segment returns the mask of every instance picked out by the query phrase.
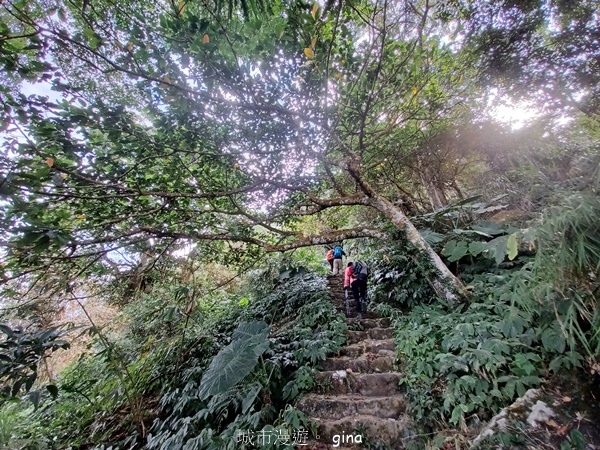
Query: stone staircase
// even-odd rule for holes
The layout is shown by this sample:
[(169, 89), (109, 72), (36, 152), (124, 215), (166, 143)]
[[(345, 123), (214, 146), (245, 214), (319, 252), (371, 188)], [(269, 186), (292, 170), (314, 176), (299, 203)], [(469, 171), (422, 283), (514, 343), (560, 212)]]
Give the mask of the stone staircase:
[[(303, 448), (312, 450), (366, 448), (367, 439), (371, 444), (377, 442), (384, 443), (388, 449), (403, 449), (403, 439), (410, 434), (411, 421), (405, 414), (405, 399), (396, 389), (402, 375), (394, 371), (395, 346), (389, 321), (384, 318), (380, 318), (371, 313), (363, 314), (363, 320), (357, 320), (353, 300), (350, 295), (351, 317), (346, 319), (349, 327), (347, 344), (336, 357), (326, 359), (321, 365), (322, 371), (315, 376), (321, 391), (306, 395), (298, 401), (298, 408), (314, 419), (318, 425), (318, 439)], [(329, 288), (333, 303), (342, 312), (346, 312), (342, 277), (330, 277)], [(361, 435), (361, 443), (357, 443), (357, 435)]]

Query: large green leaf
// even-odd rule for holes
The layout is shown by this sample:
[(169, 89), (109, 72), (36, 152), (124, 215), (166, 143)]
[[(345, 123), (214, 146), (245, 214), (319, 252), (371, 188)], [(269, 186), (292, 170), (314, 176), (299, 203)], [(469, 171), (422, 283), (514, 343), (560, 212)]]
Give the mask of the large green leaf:
[(233, 334), (231, 343), (225, 347), (215, 356), (203, 378), (200, 387), (200, 396), (203, 400), (209, 396), (225, 392), (249, 374), (255, 367), (260, 356), (268, 348), (270, 343), (267, 338), (270, 328), (264, 321), (254, 321), (240, 324)]
[(470, 227), (475, 231), (481, 234), (486, 235), (490, 235), (492, 236), (502, 234), (506, 232), (504, 227), (494, 222), (487, 221), (483, 221)]
[(254, 321), (250, 322), (245, 322), (239, 325), (237, 329), (233, 332), (232, 340), (261, 339), (265, 339), (269, 332), (269, 327), (267, 323), (263, 321)]
[(210, 396), (225, 392), (252, 372), (258, 362), (258, 357), (255, 352), (255, 347), (250, 341), (242, 340), (235, 340), (219, 352), (212, 361), (201, 382), (199, 394), (201, 399), (205, 399)]
[(473, 241), (469, 243), (469, 253), (473, 256), (477, 256), (485, 250), (487, 249), (486, 243), (484, 242), (477, 241)]
[(444, 240), (444, 235), (440, 233), (438, 233), (428, 228), (421, 230), (418, 231), (428, 244), (433, 245), (438, 243)]
[(466, 205), (473, 203), (482, 198), (482, 195), (477, 195), (461, 200), (454, 204), (450, 205), (432, 213), (426, 215), (426, 216), (433, 215), (434, 218), (437, 219)]
[(466, 241), (456, 241), (452, 240), (447, 243), (442, 252), (443, 255), (447, 256), (450, 262), (454, 262), (460, 260), (464, 256), (468, 254), (468, 246)]
[(543, 332), (541, 338), (544, 349), (548, 351), (555, 351), (559, 353), (564, 353), (566, 346), (566, 341), (562, 332), (558, 326), (552, 326), (554, 327), (546, 328)]
[(250, 408), (254, 402), (254, 401), (260, 392), (263, 386), (259, 383), (254, 383), (249, 390), (246, 395), (242, 403), (242, 414), (246, 414), (246, 413)]

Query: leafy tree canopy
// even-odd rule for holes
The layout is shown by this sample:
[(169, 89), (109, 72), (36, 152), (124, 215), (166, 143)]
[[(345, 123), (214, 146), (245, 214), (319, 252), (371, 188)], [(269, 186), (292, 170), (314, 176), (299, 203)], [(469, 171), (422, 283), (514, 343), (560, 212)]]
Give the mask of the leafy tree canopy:
[[(352, 1), (308, 4), (300, 1), (276, 3), (268, 9), (262, 2), (244, 1), (225, 6), (219, 2), (116, 2), (97, 0), (71, 3), (21, 0), (3, 3), (0, 24), (0, 61), (8, 79), (0, 92), (5, 153), (0, 166), (5, 281), (29, 274), (54, 275), (63, 289), (88, 270), (102, 273), (119, 263), (115, 251), (151, 254), (154, 258), (180, 245), (196, 242), (204, 258), (220, 255), (215, 250), (227, 245), (238, 258), (362, 236), (382, 236), (377, 220), (312, 236), (304, 234), (297, 220), (330, 209), (360, 205), (371, 208), (405, 232), (409, 241), (427, 254), (445, 282), (438, 285), (439, 294), (451, 299), (461, 286), (408, 220), (409, 201), (404, 184), (413, 168), (423, 172), (432, 153), (416, 151), (459, 116), (473, 89), (476, 72), (469, 63), (474, 56), (457, 45), (462, 18), (448, 20), (447, 11), (426, 2)], [(488, 5), (455, 6), (474, 28)]]

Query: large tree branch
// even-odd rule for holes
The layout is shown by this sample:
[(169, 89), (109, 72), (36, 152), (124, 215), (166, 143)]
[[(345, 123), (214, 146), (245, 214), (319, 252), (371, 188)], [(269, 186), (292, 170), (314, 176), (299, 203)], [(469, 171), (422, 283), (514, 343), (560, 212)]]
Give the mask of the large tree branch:
[[(103, 200), (119, 198), (154, 197), (172, 199), (180, 198), (203, 199), (212, 199), (224, 197), (228, 197), (232, 195), (247, 193), (252, 192), (262, 184), (259, 182), (242, 188), (225, 191), (220, 191), (201, 193), (169, 192), (155, 191), (138, 191), (127, 193), (96, 195), (84, 195), (73, 193), (64, 193), (40, 191), (29, 191), (34, 194), (45, 196), (63, 198), (75, 198), (89, 200)], [(132, 190), (125, 187), (122, 189)]]
[[(108, 237), (76, 243), (78, 245), (87, 246), (107, 243), (142, 234), (146, 234), (158, 238), (185, 239), (195, 241), (207, 240), (210, 241), (217, 241), (240, 242), (255, 245), (264, 249), (268, 252), (280, 252), (303, 247), (333, 243), (346, 239), (351, 239), (363, 237), (373, 237), (383, 239), (387, 236), (383, 231), (373, 228), (366, 227), (354, 229), (338, 230), (316, 236), (298, 237), (293, 241), (280, 244), (272, 244), (259, 239), (247, 236), (238, 236), (226, 233), (218, 234), (214, 234), (194, 232), (183, 232), (160, 230), (149, 227), (141, 227), (117, 236)], [(100, 252), (104, 253), (107, 251), (103, 250)]]

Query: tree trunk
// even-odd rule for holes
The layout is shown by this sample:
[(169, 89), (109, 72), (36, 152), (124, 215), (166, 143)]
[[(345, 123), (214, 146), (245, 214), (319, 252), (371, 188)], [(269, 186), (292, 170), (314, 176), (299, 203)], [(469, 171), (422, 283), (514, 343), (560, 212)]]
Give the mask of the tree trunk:
[(421, 182), (427, 191), (432, 209), (435, 211), (444, 207), (447, 206), (447, 198), (445, 194), (443, 182), (440, 180), (439, 167), (433, 167), (425, 161), (419, 156), (418, 161), (420, 169), (420, 174)]
[(392, 222), (395, 226), (404, 231), (408, 241), (418, 249), (424, 252), (437, 270), (440, 279), (432, 280), (433, 287), (438, 295), (443, 298), (452, 303), (456, 300), (458, 296), (462, 296), (464, 292), (464, 285), (450, 271), (437, 254), (425, 240), (399, 207), (396, 206), (382, 196), (378, 195), (371, 197), (369, 204), (384, 214), (386, 218)]
[(432, 208), (435, 211), (447, 206), (447, 201), (445, 193), (443, 189), (440, 185), (439, 181), (432, 177), (430, 178), (422, 177), (422, 182), (425, 186), (429, 197)]
[(364, 205), (373, 207), (378, 210), (397, 227), (405, 233), (408, 241), (418, 249), (424, 252), (438, 272), (438, 279), (432, 281), (432, 285), (437, 294), (451, 303), (457, 300), (457, 297), (464, 295), (464, 287), (460, 281), (450, 271), (431, 247), (424, 239), (400, 208), (375, 191), (361, 175), (359, 168), (359, 164), (357, 159), (350, 159), (347, 166), (347, 170), (350, 175), (356, 182), (365, 195), (364, 201)]

